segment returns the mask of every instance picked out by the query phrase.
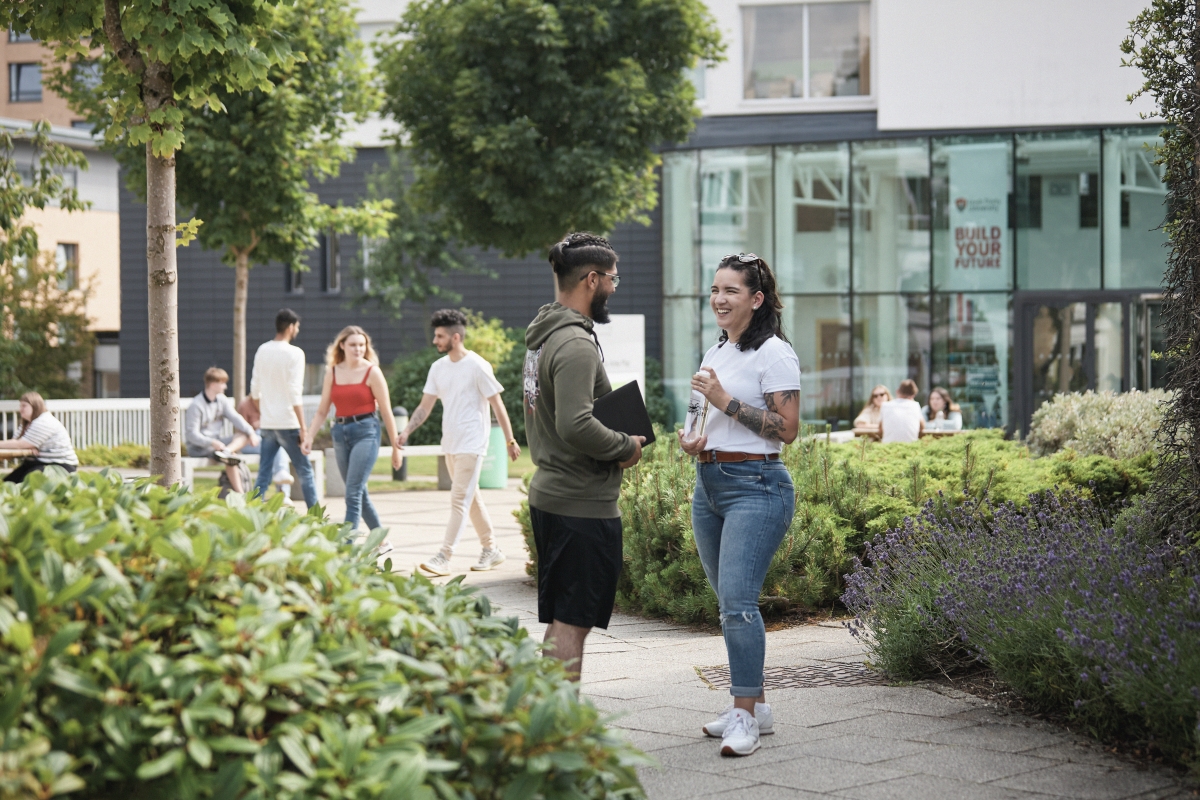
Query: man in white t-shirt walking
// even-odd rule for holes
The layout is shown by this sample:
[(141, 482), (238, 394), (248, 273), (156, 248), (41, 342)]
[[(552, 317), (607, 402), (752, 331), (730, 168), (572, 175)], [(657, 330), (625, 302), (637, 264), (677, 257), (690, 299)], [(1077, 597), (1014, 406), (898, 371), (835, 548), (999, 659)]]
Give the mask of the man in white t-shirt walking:
[(924, 431), (924, 422), (922, 418), (920, 405), (914, 400), (919, 391), (915, 381), (907, 378), (900, 383), (896, 393), (896, 398), (883, 404), (880, 408), (881, 443), (902, 442), (916, 442)]
[(306, 455), (300, 450), (306, 431), (302, 397), (306, 358), (304, 351), (291, 343), (300, 332), (300, 318), (293, 310), (285, 308), (278, 312), (275, 322), (277, 333), (274, 339), (261, 345), (255, 355), (250, 390), (250, 396), (260, 412), (261, 439), (260, 466), (255, 488), (260, 497), (265, 495), (270, 485), (276, 454), (282, 448), (287, 452), (298, 475), (307, 506), (311, 508), (318, 504), (318, 499), (314, 473)]
[(515, 462), (521, 451), (513, 435), (510, 421), (500, 397), (503, 388), (495, 378), (491, 364), (477, 354), (466, 349), (463, 343), (468, 319), (460, 310), (443, 309), (432, 314), (433, 344), (444, 356), (431, 365), (420, 403), (406, 428), (399, 436), (401, 446), (428, 417), (436, 401), (442, 400), (443, 412), (441, 445), (451, 479), (451, 513), (442, 547), (436, 555), (419, 565), (420, 569), (435, 576), (450, 575), (449, 562), (463, 532), (468, 511), (483, 548), (478, 561), (471, 569), (475, 571), (490, 570), (506, 559), (495, 543), (491, 520), (478, 492), (478, 483), (489, 440), (490, 419), (488, 409), (490, 405), (506, 439), (508, 456)]

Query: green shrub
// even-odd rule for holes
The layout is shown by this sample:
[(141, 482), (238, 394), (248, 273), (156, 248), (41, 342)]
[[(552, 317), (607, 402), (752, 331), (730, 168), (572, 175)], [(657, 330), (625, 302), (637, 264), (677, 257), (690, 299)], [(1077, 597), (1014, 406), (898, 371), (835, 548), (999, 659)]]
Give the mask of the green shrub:
[(863, 638), (873, 662), (897, 678), (918, 678), (983, 661), (1034, 706), (1070, 715), (1091, 732), (1132, 741), (1152, 739), (1168, 757), (1184, 762), (1195, 759), (1200, 738), (1200, 642), (1194, 634), (1200, 622), (1200, 550), (1181, 548), (1159, 536), (1153, 508), (1140, 497), (1117, 514), (1070, 490), (1034, 496), (1026, 507), (968, 502), (944, 517), (927, 508), (918, 519), (875, 539), (848, 579), (844, 603), (857, 614), (852, 630)]
[(1145, 392), (1135, 391), (1126, 393), (1094, 392), (1058, 394), (1033, 414), (1028, 443), (1034, 455), (1047, 455), (1070, 447), (1082, 455), (1099, 455), (1117, 459), (1135, 458), (1146, 453), (1155, 451), (1155, 435), (1161, 423), (1164, 407), (1170, 396), (1165, 390), (1154, 389)]
[(558, 664), (540, 657), (538, 647), (514, 621), (491, 617), (487, 601), (454, 582), (444, 586), (379, 571), (369, 554), (384, 532), (359, 547), (344, 547), (341, 526), (270, 503), (231, 504), (142, 482), (130, 487), (110, 473), (68, 475), (55, 469), (0, 488), (0, 702), (0, 795), (37, 798), (78, 789), (83, 797), (169, 798), (476, 798), (641, 796), (633, 767), (645, 759), (602, 727), (597, 710), (580, 699)]
[(94, 444), (76, 451), (80, 465), (106, 467), (143, 468), (149, 467), (150, 446), (125, 442), (117, 446), (111, 447)]
[[(1055, 486), (1077, 487), (1105, 505), (1138, 494), (1147, 485), (1152, 456), (1121, 462), (1101, 456), (1081, 458), (1071, 450), (1043, 460), (1031, 458), (1025, 445), (1004, 439), (999, 431), (983, 430), (945, 438), (927, 438), (915, 443), (881, 445), (864, 439), (845, 444), (828, 444), (825, 437), (808, 434), (783, 450), (783, 458), (794, 480), (797, 500), (795, 517), (768, 571), (760, 601), (766, 615), (831, 608), (843, 592), (843, 578), (868, 541), (918, 515), (927, 501), (934, 500), (943, 515), (970, 497), (1024, 503), (1029, 496)], [(695, 482), (694, 462), (681, 453), (672, 434), (663, 433), (635, 469), (626, 471), (620, 498), (624, 536), (624, 569), (618, 590), (617, 604), (627, 611), (689, 622), (716, 624), (719, 619), (716, 600), (703, 573), (691, 528), (691, 500)], [(536, 576), (536, 557), (525, 502), (517, 513), (530, 553), (529, 575)]]

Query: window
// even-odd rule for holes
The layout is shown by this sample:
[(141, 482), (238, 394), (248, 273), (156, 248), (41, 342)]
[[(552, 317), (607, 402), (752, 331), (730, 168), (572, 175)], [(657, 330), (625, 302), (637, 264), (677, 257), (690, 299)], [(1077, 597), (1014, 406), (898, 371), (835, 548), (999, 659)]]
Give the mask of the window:
[(290, 294), (304, 294), (303, 279), (304, 272), (295, 265), (290, 265), (285, 268), (285, 291)]
[(28, 32), (17, 32), (10, 27), (8, 35), (8, 43), (30, 43), (38, 41)]
[(59, 282), (59, 288), (64, 291), (68, 291), (78, 288), (78, 245), (73, 243), (58, 243), (56, 247), (56, 264), (60, 275)]
[[(1099, 227), (1099, 174), (1101, 170), (1101, 138), (1098, 131), (1064, 131), (1015, 135), (1015, 184), (1020, 202), (1020, 189), (1028, 183), (1026, 198), (1040, 201), (1037, 214), (1029, 213), (1029, 227), (1016, 227), (1017, 288), (1024, 290), (1101, 289), (1101, 235)], [(1119, 221), (1119, 209), (1115, 210), (1111, 221)]]
[(819, 98), (870, 95), (870, 57), (869, 38), (870, 4), (865, 2), (837, 2), (743, 7), (744, 65), (744, 95), (747, 99), (764, 98)]
[(9, 65), (10, 83), (10, 103), (23, 102), (38, 102), (42, 101), (41, 68), (40, 63), (15, 63)]
[(697, 102), (703, 102), (706, 98), (706, 64), (702, 61), (698, 61), (695, 66), (685, 71), (685, 75), (693, 85), (695, 90), (695, 98)]
[(340, 248), (337, 234), (332, 230), (320, 235), (320, 242), (323, 292), (340, 292)]

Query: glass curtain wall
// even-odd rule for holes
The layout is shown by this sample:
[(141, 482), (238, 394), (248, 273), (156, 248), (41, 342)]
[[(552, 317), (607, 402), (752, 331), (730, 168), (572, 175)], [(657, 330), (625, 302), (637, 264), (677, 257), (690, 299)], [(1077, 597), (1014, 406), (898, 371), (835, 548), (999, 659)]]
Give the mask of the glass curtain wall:
[[(801, 414), (806, 422), (847, 427), (877, 383), (894, 388), (906, 377), (917, 381), (923, 403), (932, 387), (944, 386), (962, 408), (966, 427), (1010, 427), (1012, 402), (1013, 290), (1157, 289), (1164, 270), (1165, 189), (1150, 148), (1158, 141), (1157, 128), (971, 135), (680, 151), (663, 155), (664, 367), (677, 418), (686, 407), (690, 376), (720, 333), (708, 307), (708, 288), (719, 260), (729, 253), (756, 252), (776, 269), (785, 307), (784, 324), (802, 367)], [(1118, 386), (1123, 368), (1119, 348), (1097, 344), (1098, 387)], [(1097, 325), (1113, 328), (1103, 341), (1119, 340), (1120, 308), (1100, 308)]]

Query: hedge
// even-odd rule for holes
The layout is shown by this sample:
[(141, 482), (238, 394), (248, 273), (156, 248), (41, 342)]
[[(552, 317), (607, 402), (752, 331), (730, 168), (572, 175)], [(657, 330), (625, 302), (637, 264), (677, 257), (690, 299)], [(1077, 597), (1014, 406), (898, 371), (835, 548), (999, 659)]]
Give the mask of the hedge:
[(141, 482), (130, 486), (111, 473), (69, 475), (53, 468), (0, 489), (0, 730), (3, 736), (0, 797), (44, 797), (67, 793), (88, 797), (278, 800), (318, 798), (485, 798), (642, 796), (634, 768), (646, 760), (601, 724), (598, 710), (579, 697), (557, 662), (547, 660), (515, 620), (491, 616), (488, 602), (455, 582), (439, 587), (420, 577), (405, 578), (377, 568), (370, 553), (385, 532), (379, 529), (359, 548), (342, 546), (339, 525), (283, 507), (280, 495), (268, 503), (225, 501)]
[[(843, 591), (843, 578), (870, 539), (916, 516), (928, 500), (935, 499), (944, 513), (969, 498), (988, 497), (995, 501), (1026, 502), (1029, 495), (1054, 487), (1077, 487), (1108, 505), (1145, 492), (1153, 465), (1152, 453), (1125, 462), (1099, 456), (1081, 457), (1070, 451), (1036, 460), (1021, 443), (1004, 440), (1000, 432), (987, 430), (905, 444), (883, 445), (865, 440), (835, 445), (810, 431), (782, 453), (796, 486), (797, 502), (794, 520), (769, 569), (760, 602), (766, 616), (835, 608)], [(691, 623), (718, 624), (717, 601), (705, 578), (691, 530), (691, 499), (695, 481), (694, 462), (682, 454), (672, 435), (664, 432), (646, 452), (640, 465), (626, 472), (620, 501), (624, 534), (624, 568), (618, 591), (617, 605), (629, 612)], [(529, 574), (536, 575), (536, 559), (526, 502), (517, 513), (530, 554)]]

